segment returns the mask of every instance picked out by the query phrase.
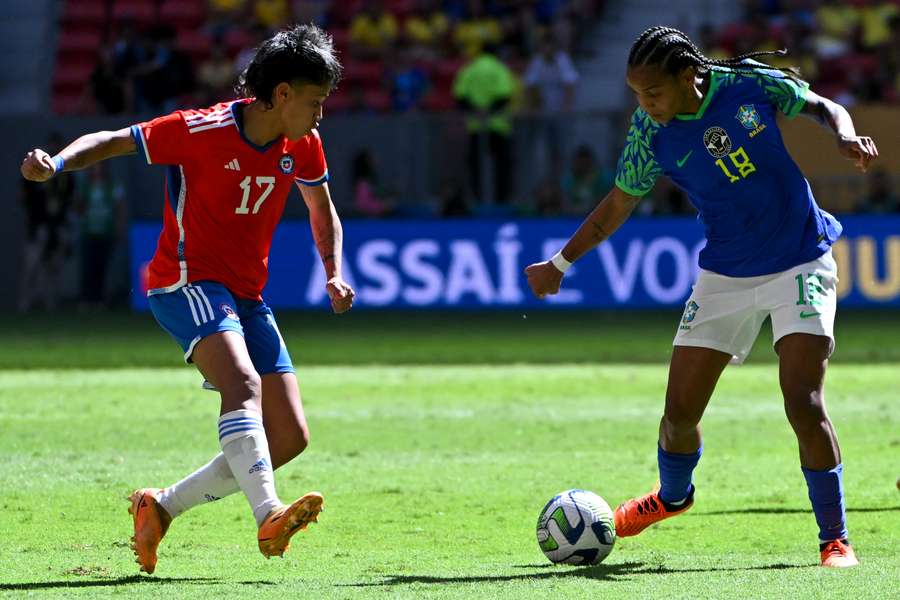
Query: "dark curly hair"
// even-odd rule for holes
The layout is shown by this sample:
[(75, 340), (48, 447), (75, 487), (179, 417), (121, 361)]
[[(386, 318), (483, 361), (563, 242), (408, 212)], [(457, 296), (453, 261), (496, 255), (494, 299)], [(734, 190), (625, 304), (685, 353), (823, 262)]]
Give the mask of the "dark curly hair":
[(244, 97), (255, 97), (271, 108), (274, 88), (281, 82), (288, 82), (292, 84), (300, 82), (324, 86), (335, 87), (340, 80), (342, 67), (335, 53), (331, 36), (314, 24), (296, 26), (280, 31), (259, 46), (253, 59), (239, 76), (235, 90), (238, 95)]
[[(656, 64), (665, 72), (673, 75), (690, 66), (700, 69), (714, 69), (718, 67), (726, 67), (742, 72), (753, 72), (774, 68), (768, 65), (744, 61), (763, 56), (783, 56), (787, 54), (787, 50), (750, 52), (733, 58), (723, 59), (711, 59), (703, 54), (684, 32), (673, 28), (662, 26), (656, 26), (647, 29), (636, 39), (631, 48), (628, 59), (628, 67)], [(787, 78), (800, 81), (800, 73), (796, 68), (780, 68)]]

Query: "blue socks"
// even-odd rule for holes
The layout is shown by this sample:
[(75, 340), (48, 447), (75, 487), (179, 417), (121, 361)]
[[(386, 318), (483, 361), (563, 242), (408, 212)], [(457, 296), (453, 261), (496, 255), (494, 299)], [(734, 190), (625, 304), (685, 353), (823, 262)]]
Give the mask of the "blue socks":
[(658, 463), (661, 487), (658, 495), (664, 503), (673, 504), (679, 504), (688, 497), (691, 491), (691, 486), (692, 473), (697, 465), (702, 454), (703, 447), (701, 443), (700, 447), (695, 453), (687, 454), (680, 454), (667, 452), (658, 445)]
[(830, 541), (836, 539), (846, 539), (848, 534), (846, 526), (845, 506), (842, 482), (842, 463), (829, 470), (819, 471), (802, 468), (809, 492), (809, 496), (819, 529), (819, 538), (823, 541)]

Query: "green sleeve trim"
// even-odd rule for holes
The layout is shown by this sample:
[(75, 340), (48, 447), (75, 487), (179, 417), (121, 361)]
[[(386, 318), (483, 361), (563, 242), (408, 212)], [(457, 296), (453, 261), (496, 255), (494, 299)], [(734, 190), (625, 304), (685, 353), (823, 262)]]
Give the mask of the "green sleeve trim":
[(642, 191), (632, 188), (618, 179), (616, 177), (615, 183), (616, 187), (628, 194), (634, 196), (638, 197), (642, 197), (646, 195), (652, 188), (652, 187), (644, 191)]
[(810, 87), (808, 82), (802, 81), (801, 91), (798, 95), (798, 100), (791, 106), (790, 111), (784, 113), (786, 118), (792, 119), (798, 115), (802, 110), (806, 103), (806, 95)]

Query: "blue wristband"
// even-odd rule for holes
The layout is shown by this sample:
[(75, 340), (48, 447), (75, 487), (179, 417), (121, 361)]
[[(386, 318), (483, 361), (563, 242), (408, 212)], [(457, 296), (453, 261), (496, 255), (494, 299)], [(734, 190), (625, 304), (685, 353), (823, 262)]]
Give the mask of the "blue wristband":
[(62, 172), (64, 168), (65, 164), (64, 159), (59, 155), (57, 155), (51, 158), (55, 165), (55, 170), (54, 175)]

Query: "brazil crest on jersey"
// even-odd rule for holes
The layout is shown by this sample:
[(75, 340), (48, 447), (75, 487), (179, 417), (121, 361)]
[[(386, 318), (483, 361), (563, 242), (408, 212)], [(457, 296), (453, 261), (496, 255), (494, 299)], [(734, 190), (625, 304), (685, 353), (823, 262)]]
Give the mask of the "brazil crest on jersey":
[(790, 118), (798, 115), (804, 104), (808, 85), (791, 79), (780, 70), (746, 71), (718, 67), (709, 72), (709, 88), (696, 115), (679, 115), (664, 126), (654, 121), (640, 107), (634, 112), (626, 144), (617, 166), (616, 185), (628, 194), (642, 196), (651, 190), (659, 175), (666, 175), (686, 192), (705, 226), (707, 243), (698, 260), (701, 268), (731, 277), (746, 277), (777, 273), (821, 256), (840, 235), (842, 227), (835, 218), (817, 206), (808, 183), (786, 149), (775, 119), (777, 109)]

